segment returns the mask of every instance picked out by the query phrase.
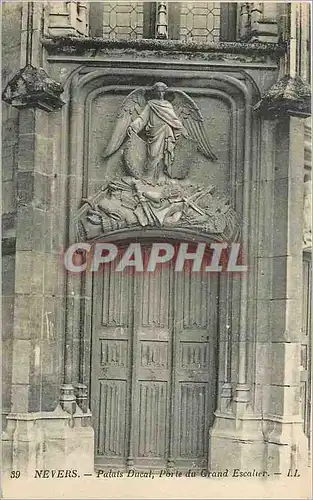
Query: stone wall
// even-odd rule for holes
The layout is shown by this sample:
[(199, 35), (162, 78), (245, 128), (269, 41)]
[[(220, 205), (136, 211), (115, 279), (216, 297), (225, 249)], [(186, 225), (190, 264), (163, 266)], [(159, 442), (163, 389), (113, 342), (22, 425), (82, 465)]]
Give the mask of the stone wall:
[[(46, 112), (32, 108), (19, 110), (4, 103), (3, 108), (3, 250), (7, 255), (4, 261), (4, 271), (7, 278), (4, 283), (5, 306), (8, 314), (4, 316), (7, 360), (3, 389), (6, 403), (3, 411), (27, 411), (54, 410), (58, 401), (60, 384), (62, 379), (62, 355), (63, 349), (62, 330), (62, 274), (59, 267), (59, 254), (64, 245), (63, 236), (56, 207), (60, 206), (59, 200), (60, 192), (59, 185), (62, 181), (55, 162), (53, 130), (49, 129), (49, 120)], [(31, 46), (26, 36), (30, 15), (30, 3), (4, 3), (3, 11), (6, 21), (3, 25), (3, 88), (26, 63), (36, 65), (42, 61), (37, 37), (43, 13), (41, 4), (35, 4), (31, 13), (34, 26)]]
[[(4, 239), (2, 249), (4, 256), (2, 264), (4, 274), (2, 279), (3, 309), (3, 330), (3, 352), (5, 352), (3, 367), (2, 399), (3, 427), (5, 427), (5, 416), (10, 412), (11, 402), (12, 356), (13, 328), (14, 293), (15, 263), (15, 219), (17, 199), (17, 173), (18, 151), (18, 126), (19, 120), (18, 111), (3, 102), (2, 107), (2, 228)], [(20, 69), (21, 39), (21, 21), (22, 11), (20, 3), (3, 2), (2, 13), (7, 22), (2, 24), (2, 36), (5, 41), (2, 45), (2, 87)]]

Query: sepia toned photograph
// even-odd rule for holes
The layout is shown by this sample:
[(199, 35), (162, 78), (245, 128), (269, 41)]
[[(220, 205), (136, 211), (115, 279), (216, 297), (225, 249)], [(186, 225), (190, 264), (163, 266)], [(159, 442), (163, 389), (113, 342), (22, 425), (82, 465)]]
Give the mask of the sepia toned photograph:
[(196, 499), (219, 498), (311, 498), (312, 251), (311, 68), (311, 2), (280, 2), (13, 1), (1, 3), (2, 67), (2, 498)]

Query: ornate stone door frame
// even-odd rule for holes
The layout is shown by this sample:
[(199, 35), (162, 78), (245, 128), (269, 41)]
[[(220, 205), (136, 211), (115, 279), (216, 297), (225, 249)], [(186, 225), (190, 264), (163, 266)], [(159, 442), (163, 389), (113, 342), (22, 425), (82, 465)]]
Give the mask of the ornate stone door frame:
[[(193, 96), (205, 95), (224, 100), (230, 108), (232, 126), (230, 170), (230, 198), (234, 207), (242, 216), (242, 243), (249, 267), (253, 268), (258, 220), (258, 198), (253, 195), (253, 186), (258, 174), (258, 130), (257, 119), (252, 116), (252, 105), (259, 96), (251, 79), (244, 71), (235, 71), (233, 76), (229, 76), (229, 71), (203, 70), (203, 66), (192, 65), (192, 68), (164, 69), (161, 64), (156, 64), (152, 70), (139, 66), (130, 69), (82, 67), (76, 69), (65, 86), (70, 104), (65, 112), (69, 138), (68, 156), (65, 160), (68, 170), (70, 182), (68, 192), (69, 242), (75, 241), (75, 232), (72, 222), (86, 193), (88, 174), (88, 147), (89, 115), (92, 101), (98, 94), (118, 88), (124, 92), (128, 92), (146, 79), (152, 82), (161, 79), (173, 82), (177, 86), (181, 80), (184, 84), (183, 89)], [(221, 295), (225, 307), (223, 321), (219, 334), (218, 387), (217, 419), (233, 399), (232, 412), (238, 412), (238, 408), (253, 404), (253, 395), (251, 391), (254, 379), (255, 363), (254, 301), (256, 290), (256, 276), (251, 271), (245, 280), (239, 281), (224, 275), (221, 280)], [(91, 279), (67, 277), (67, 302), (65, 364), (64, 383), (70, 384), (79, 382), (88, 385), (90, 368), (91, 296)], [(197, 88), (192, 86), (193, 79), (196, 85), (200, 78), (207, 81), (206, 88)], [(239, 322), (231, 324), (231, 319), (236, 317), (236, 309), (239, 316)], [(249, 413), (249, 419), (254, 418), (252, 409)], [(80, 140), (83, 129), (84, 139)], [(248, 371), (251, 375), (248, 382)]]

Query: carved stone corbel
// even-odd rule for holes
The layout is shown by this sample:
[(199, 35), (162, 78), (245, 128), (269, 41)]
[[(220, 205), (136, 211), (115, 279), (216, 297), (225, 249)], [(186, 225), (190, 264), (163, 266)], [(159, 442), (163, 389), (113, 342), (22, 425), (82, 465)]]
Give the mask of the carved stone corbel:
[(27, 64), (10, 80), (3, 91), (2, 98), (5, 102), (19, 109), (23, 108), (36, 107), (49, 112), (61, 108), (65, 103), (60, 97), (64, 89), (61, 84), (50, 78), (43, 68), (39, 68), (35, 67), (30, 64)]
[(286, 116), (294, 116), (304, 118), (311, 116), (311, 90), (309, 85), (307, 84), (297, 75), (293, 77), (289, 75), (285, 75), (276, 83), (270, 88), (253, 109), (268, 119), (273, 119)]

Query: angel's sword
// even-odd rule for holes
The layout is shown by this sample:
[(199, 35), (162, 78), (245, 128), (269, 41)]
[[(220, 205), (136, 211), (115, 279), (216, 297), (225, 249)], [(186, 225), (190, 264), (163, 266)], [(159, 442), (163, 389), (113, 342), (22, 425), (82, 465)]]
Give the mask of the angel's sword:
[(160, 225), (159, 220), (154, 213), (150, 208), (147, 199), (143, 197), (142, 196), (136, 183), (137, 182), (133, 182), (133, 184), (136, 194), (138, 200), (140, 205), (141, 206), (146, 217), (148, 221), (154, 220), (153, 221), (156, 225)]
[(187, 204), (186, 205), (191, 207), (192, 208), (198, 213), (201, 215), (206, 216), (207, 214), (192, 201), (192, 199), (195, 195), (195, 192), (194, 194), (189, 197), (190, 198), (184, 198), (183, 196), (182, 201)]

